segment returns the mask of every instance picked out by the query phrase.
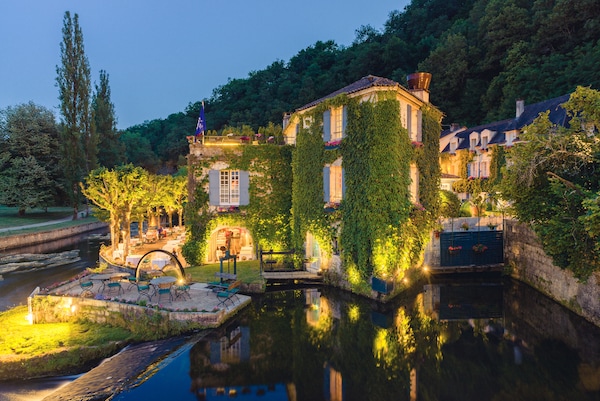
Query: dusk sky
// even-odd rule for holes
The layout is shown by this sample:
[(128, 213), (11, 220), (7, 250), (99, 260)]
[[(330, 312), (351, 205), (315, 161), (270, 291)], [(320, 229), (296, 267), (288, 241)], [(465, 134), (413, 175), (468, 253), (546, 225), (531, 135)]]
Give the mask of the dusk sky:
[(100, 69), (107, 71), (119, 128), (124, 128), (186, 110), (187, 105), (210, 97), (214, 88), (227, 83), (228, 79), (246, 78), (249, 72), (264, 69), (278, 59), (286, 62), (301, 50), (319, 41), (334, 40), (339, 46), (350, 46), (355, 38), (355, 30), (365, 24), (381, 31), (392, 10), (403, 10), (410, 0), (380, 0), (372, 1), (344, 0), (295, 2), (282, 0), (36, 0), (0, 0), (0, 109), (31, 101), (55, 111), (58, 117), (58, 90), (55, 85), (56, 67), (60, 62), (63, 19), (65, 11), (78, 14), (84, 40), (85, 51), (91, 68), (92, 83), (98, 82)]

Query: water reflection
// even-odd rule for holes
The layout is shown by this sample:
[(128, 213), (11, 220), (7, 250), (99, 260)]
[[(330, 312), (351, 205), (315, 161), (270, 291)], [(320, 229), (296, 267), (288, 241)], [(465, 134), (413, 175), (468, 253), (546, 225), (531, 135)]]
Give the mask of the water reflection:
[(228, 325), (201, 339), (141, 386), (119, 395), (115, 399), (122, 400), (174, 398), (195, 400), (246, 399), (331, 401), (374, 400), (597, 400), (600, 395), (599, 377), (600, 355), (596, 339), (600, 337), (600, 330), (575, 316), (528, 287), (512, 282), (503, 283), (498, 280), (486, 283), (428, 283), (422, 292), (405, 296), (391, 305), (385, 306), (327, 288), (299, 290), (271, 293), (255, 298), (252, 305)]
[(49, 253), (55, 253), (69, 250), (78, 249), (80, 258), (79, 262), (53, 267), (6, 274), (0, 282), (0, 311), (6, 310), (14, 306), (26, 304), (27, 298), (35, 288), (47, 286), (70, 279), (88, 267), (94, 267), (98, 261), (99, 249), (102, 242), (96, 239), (88, 240), (90, 234), (106, 233), (106, 228), (83, 235), (49, 242), (42, 244), (10, 250), (2, 254)]

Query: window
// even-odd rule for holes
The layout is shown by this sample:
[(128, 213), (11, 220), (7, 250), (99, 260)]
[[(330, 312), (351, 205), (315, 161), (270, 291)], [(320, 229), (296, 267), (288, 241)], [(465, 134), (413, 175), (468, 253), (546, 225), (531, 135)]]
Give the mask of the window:
[(488, 136), (482, 136), (482, 143), (481, 145), (483, 149), (486, 149), (487, 148), (488, 140)]
[(406, 116), (406, 122), (407, 126), (406, 126), (409, 136), (410, 140), (417, 140), (416, 136), (413, 135), (412, 124), (412, 109), (411, 105), (407, 105)]
[(343, 199), (345, 190), (344, 177), (344, 170), (341, 164), (341, 159), (339, 159), (330, 165), (324, 167), (323, 172), (323, 181), (324, 203), (339, 204)]
[(221, 205), (239, 205), (240, 192), (239, 187), (239, 171), (231, 170), (221, 170), (220, 173), (219, 199)]
[(209, 205), (214, 206), (240, 206), (249, 204), (249, 174), (247, 171), (233, 170), (209, 170)]
[(337, 203), (341, 202), (343, 196), (342, 191), (342, 166), (330, 166), (330, 186), (329, 190), (330, 192), (330, 202)]
[(339, 107), (331, 109), (331, 141), (341, 140), (343, 136), (343, 107)]
[(454, 139), (450, 142), (450, 153), (455, 153), (456, 150), (458, 146), (458, 140)]
[(473, 150), (476, 148), (478, 140), (476, 139), (478, 138), (471, 138), (470, 141), (470, 149)]
[(489, 177), (488, 164), (487, 162), (481, 162), (480, 166), (479, 177)]

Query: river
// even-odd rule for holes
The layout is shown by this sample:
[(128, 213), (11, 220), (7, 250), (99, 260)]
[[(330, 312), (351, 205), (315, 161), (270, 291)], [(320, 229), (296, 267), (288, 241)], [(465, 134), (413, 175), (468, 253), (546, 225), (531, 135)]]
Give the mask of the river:
[[(251, 305), (224, 326), (200, 338), (192, 338), (169, 357), (157, 364), (135, 383), (114, 396), (113, 400), (221, 400), (225, 399), (311, 401), (390, 400), (554, 400), (600, 400), (600, 330), (526, 285), (496, 276), (465, 276), (432, 279), (399, 296), (394, 302), (384, 305), (334, 289), (323, 287), (276, 291), (253, 297)], [(65, 378), (18, 385), (0, 384), (0, 400), (39, 400), (72, 378)], [(36, 386), (40, 391), (23, 394)], [(111, 380), (119, 380), (117, 371)]]

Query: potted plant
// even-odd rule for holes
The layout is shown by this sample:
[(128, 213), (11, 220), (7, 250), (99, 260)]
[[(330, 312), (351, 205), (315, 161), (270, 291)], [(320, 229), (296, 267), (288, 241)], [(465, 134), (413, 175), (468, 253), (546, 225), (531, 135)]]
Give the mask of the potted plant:
[(486, 251), (488, 247), (486, 245), (480, 243), (473, 245), (473, 247), (472, 248), (474, 252), (479, 254), (485, 252), (485, 249)]
[(457, 254), (462, 250), (462, 246), (449, 246), (448, 249), (449, 254), (452, 255)]
[(461, 225), (461, 228), (466, 231), (470, 230), (469, 229), (469, 224), (467, 222), (463, 222)]
[(487, 224), (487, 227), (492, 231), (496, 229), (497, 225), (493, 223), (492, 224), (491, 222)]

